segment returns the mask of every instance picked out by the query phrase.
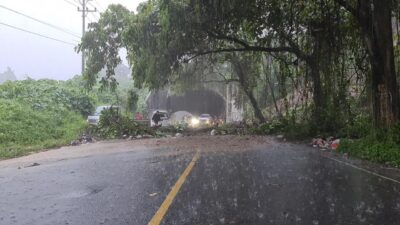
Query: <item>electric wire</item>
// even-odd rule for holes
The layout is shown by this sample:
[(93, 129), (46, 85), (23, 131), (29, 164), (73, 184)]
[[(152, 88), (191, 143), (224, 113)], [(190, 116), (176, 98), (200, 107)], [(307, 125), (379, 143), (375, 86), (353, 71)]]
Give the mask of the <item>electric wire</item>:
[(18, 30), (24, 32), (34, 35), (39, 36), (43, 38), (49, 39), (55, 41), (66, 44), (74, 46), (78, 45), (71, 42), (66, 41), (51, 37), (41, 34), (34, 32), (18, 27), (11, 25), (6, 23), (0, 22), (0, 25), (6, 26), (10, 28)]
[(75, 37), (80, 38), (80, 36), (73, 32), (66, 29), (46, 22), (35, 18), (33, 17), (20, 12), (7, 7), (2, 5), (0, 5), (0, 8), (2, 8), (9, 11), (27, 18), (37, 22), (53, 28), (54, 29), (61, 31), (67, 34), (71, 35)]
[(79, 6), (69, 0), (62, 0), (65, 2), (73, 6), (78, 7), (79, 7)]

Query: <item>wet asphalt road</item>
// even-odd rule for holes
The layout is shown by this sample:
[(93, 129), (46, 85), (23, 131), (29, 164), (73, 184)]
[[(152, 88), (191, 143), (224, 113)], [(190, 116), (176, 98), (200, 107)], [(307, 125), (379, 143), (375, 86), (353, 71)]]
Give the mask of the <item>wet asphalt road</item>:
[[(174, 199), (161, 224), (302, 224), (306, 225), (365, 224), (396, 225), (400, 224), (400, 184), (365, 172), (321, 156), (316, 151), (300, 145), (276, 143), (265, 147), (245, 151), (225, 152), (203, 152)], [(84, 225), (99, 224), (147, 224), (152, 218), (173, 186), (192, 159), (194, 152), (160, 148), (156, 150), (144, 150), (113, 154), (91, 156), (45, 163), (37, 166), (24, 168), (0, 168), (0, 225), (41, 224), (47, 225), (70, 224)]]

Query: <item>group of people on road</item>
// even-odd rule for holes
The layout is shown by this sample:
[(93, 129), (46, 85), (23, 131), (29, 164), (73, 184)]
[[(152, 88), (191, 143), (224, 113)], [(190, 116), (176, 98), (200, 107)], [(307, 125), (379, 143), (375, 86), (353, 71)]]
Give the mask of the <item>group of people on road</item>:
[[(162, 120), (163, 114), (158, 111), (156, 111), (152, 117), (151, 119), (157, 127), (160, 124), (158, 123)], [(143, 114), (139, 113), (141, 112), (136, 112), (135, 115), (135, 120), (138, 121), (143, 120), (145, 119), (143, 115)]]

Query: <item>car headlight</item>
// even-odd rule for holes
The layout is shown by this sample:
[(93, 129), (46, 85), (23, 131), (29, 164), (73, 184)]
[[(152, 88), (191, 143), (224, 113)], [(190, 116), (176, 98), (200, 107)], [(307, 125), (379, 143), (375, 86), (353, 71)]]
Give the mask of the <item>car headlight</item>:
[(191, 119), (191, 124), (194, 125), (198, 125), (200, 121), (198, 120), (200, 119), (194, 118)]

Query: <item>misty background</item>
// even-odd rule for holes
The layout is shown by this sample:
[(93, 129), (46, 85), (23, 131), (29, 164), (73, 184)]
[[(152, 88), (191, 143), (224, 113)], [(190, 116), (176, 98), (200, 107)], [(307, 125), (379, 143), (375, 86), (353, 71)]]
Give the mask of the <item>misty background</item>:
[[(17, 79), (24, 79), (28, 77), (35, 79), (39, 79), (46, 78), (60, 80), (66, 80), (76, 75), (81, 73), (81, 56), (75, 52), (74, 47), (79, 43), (82, 32), (82, 13), (78, 12), (79, 0), (0, 0), (0, 46), (1, 50), (0, 59), (0, 76), (4, 77), (12, 77), (10, 73), (14, 73)], [(109, 4), (122, 4), (130, 10), (134, 11), (142, 0), (93, 0), (88, 3), (88, 8), (91, 9), (97, 8), (97, 12), (89, 13), (86, 18), (86, 28), (88, 23), (97, 21), (100, 17), (100, 13), (104, 11)], [(33, 18), (50, 24), (62, 29), (63, 31), (28, 18), (20, 14), (28, 15)], [(28, 32), (33, 32), (37, 34), (45, 36), (49, 38), (41, 37)], [(48, 39), (50, 38), (57, 39), (59, 41)]]

